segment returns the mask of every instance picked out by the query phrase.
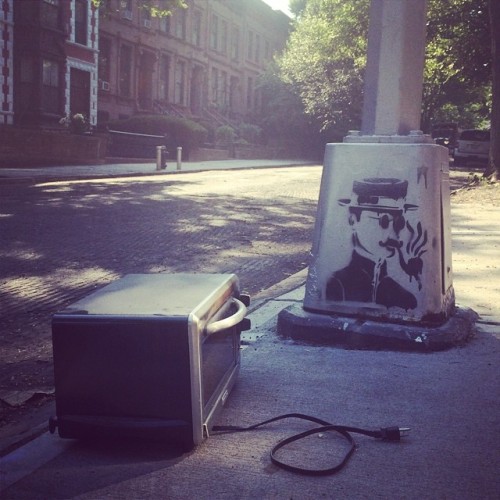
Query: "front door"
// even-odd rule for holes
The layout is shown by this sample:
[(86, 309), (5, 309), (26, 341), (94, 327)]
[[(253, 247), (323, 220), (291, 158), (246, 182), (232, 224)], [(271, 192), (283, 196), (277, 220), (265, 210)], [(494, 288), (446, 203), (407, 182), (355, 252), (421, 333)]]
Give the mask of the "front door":
[(90, 72), (77, 69), (71, 67), (70, 80), (70, 111), (71, 115), (78, 113), (83, 114), (88, 120), (90, 116)]

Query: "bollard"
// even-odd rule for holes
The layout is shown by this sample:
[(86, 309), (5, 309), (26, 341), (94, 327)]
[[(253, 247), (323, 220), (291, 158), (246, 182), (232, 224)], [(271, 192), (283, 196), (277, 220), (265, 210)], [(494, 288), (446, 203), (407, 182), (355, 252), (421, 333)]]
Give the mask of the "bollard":
[(182, 147), (177, 147), (177, 170), (181, 170), (182, 166)]
[(158, 171), (166, 168), (166, 159), (167, 151), (165, 146), (156, 146), (156, 170)]

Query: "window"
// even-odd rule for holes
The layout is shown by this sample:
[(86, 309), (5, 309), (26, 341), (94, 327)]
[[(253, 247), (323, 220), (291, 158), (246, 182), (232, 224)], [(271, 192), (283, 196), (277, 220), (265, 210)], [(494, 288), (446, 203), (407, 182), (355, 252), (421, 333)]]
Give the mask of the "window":
[(253, 45), (254, 35), (252, 31), (249, 31), (248, 34), (248, 39), (247, 54), (247, 58), (248, 60), (252, 60), (253, 58)]
[(218, 24), (219, 20), (218, 16), (214, 15), (212, 17), (212, 21), (210, 29), (210, 48), (213, 50), (217, 51), (218, 49), (218, 43), (219, 29)]
[(125, 19), (131, 21), (133, 18), (133, 14), (132, 10), (133, 6), (132, 4), (132, 0), (120, 0), (119, 5), (120, 5), (121, 15), (122, 19)]
[(169, 16), (164, 17), (160, 18), (160, 30), (166, 34), (170, 34), (171, 22), (171, 17)]
[(168, 93), (170, 66), (170, 60), (169, 56), (162, 55), (160, 61), (160, 81), (159, 94), (159, 98), (163, 100), (168, 101)]
[(218, 104), (224, 107), (227, 105), (227, 73), (224, 71), (222, 71), (220, 76), (219, 89), (219, 96)]
[(232, 60), (238, 61), (239, 59), (239, 41), (240, 35), (239, 28), (237, 27), (233, 27), (231, 41), (231, 56)]
[(142, 23), (143, 27), (150, 29), (152, 28), (152, 17), (150, 11), (146, 9), (143, 9), (141, 17), (142, 19)]
[(212, 104), (222, 108), (227, 104), (228, 96), (227, 90), (228, 82), (228, 77), (227, 72), (218, 70), (217, 68), (212, 68), (211, 85), (211, 96)]
[(109, 82), (110, 78), (111, 70), (110, 66), (111, 58), (111, 40), (106, 38), (101, 38), (99, 42), (98, 70), (99, 77), (102, 81)]
[(253, 79), (250, 77), (248, 77), (247, 84), (247, 108), (249, 111), (252, 107), (253, 99)]
[(70, 109), (72, 114), (80, 113), (88, 118), (90, 110), (90, 85), (91, 77), (90, 72), (81, 70), (74, 68), (70, 68)]
[(211, 86), (212, 92), (211, 91), (212, 97), (212, 102), (215, 106), (216, 105), (218, 101), (218, 89), (219, 91), (218, 82), (218, 69), (216, 68), (212, 68)]
[(185, 39), (186, 35), (186, 25), (187, 11), (184, 9), (179, 9), (174, 13), (175, 27), (175, 36), (180, 39)]
[(228, 29), (227, 22), (223, 20), (222, 19), (221, 26), (221, 32), (220, 47), (220, 51), (224, 54), (228, 53), (227, 52), (227, 35)]
[(41, 106), (43, 111), (56, 114), (59, 113), (59, 64), (55, 61), (44, 59), (42, 62), (42, 85)]
[(132, 58), (132, 50), (130, 46), (122, 45), (121, 48), (120, 59), (119, 80), (120, 88), (119, 88), (121, 96), (130, 97), (131, 95), (131, 80)]
[(186, 63), (182, 61), (178, 61), (176, 66), (175, 77), (175, 92), (174, 99), (176, 104), (184, 105), (185, 93), (185, 71)]
[(87, 45), (88, 18), (87, 20), (88, 9), (87, 0), (75, 0), (75, 42), (83, 45)]
[(257, 35), (255, 37), (255, 62), (259, 63), (260, 61), (260, 37), (261, 36)]
[(195, 10), (193, 14), (193, 24), (192, 39), (192, 43), (196, 46), (200, 47), (201, 45), (201, 33), (202, 19), (202, 15), (200, 11), (196, 10)]

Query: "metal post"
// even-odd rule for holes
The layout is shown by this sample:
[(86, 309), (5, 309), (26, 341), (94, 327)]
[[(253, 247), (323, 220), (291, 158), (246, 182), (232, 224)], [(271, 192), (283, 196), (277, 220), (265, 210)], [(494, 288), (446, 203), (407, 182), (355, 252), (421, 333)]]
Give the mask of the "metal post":
[(156, 146), (156, 169), (157, 171), (161, 170), (163, 165), (162, 156), (162, 146)]
[(182, 166), (182, 147), (177, 147), (177, 170), (181, 170)]

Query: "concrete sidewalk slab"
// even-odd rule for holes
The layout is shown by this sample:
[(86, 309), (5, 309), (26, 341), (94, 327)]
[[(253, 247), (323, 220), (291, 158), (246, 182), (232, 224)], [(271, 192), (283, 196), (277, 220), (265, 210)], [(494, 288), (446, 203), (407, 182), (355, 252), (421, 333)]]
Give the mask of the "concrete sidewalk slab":
[(452, 205), (451, 209), (452, 219), (452, 255), (454, 284), (457, 303), (463, 306), (473, 308), (481, 317), (482, 321), (500, 322), (500, 223), (498, 219), (498, 208), (468, 204)]
[[(339, 475), (320, 477), (298, 476), (277, 468), (269, 459), (269, 450), (280, 439), (309, 428), (309, 424), (297, 421), (274, 424), (254, 432), (212, 436), (191, 453), (184, 453), (160, 444), (68, 442), (55, 457), (49, 435), (42, 435), (32, 446), (46, 449), (51, 456), (2, 492), (4, 499), (32, 498), (34, 493), (40, 498), (198, 498), (202, 499), (321, 498), (494, 499), (500, 490), (500, 439), (498, 415), (500, 411), (497, 376), (500, 357), (499, 336), (481, 331), (465, 348), (430, 354), (344, 350), (327, 347), (309, 347), (279, 340), (274, 333), (275, 319), (267, 320), (275, 306), (270, 301), (254, 313), (256, 339), (242, 351), (242, 373), (217, 424), (250, 425), (284, 413), (301, 412), (335, 423), (373, 429), (392, 425), (412, 427), (410, 435), (398, 444), (354, 436), (359, 448), (348, 465)], [(328, 467), (345, 452), (344, 443), (333, 436), (322, 434), (296, 444), (281, 457), (306, 467)], [(288, 299), (293, 302), (298, 295), (295, 291)], [(15, 462), (16, 455), (10, 455), (9, 462)]]

